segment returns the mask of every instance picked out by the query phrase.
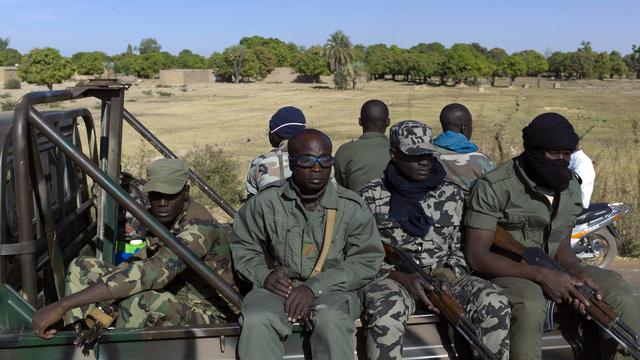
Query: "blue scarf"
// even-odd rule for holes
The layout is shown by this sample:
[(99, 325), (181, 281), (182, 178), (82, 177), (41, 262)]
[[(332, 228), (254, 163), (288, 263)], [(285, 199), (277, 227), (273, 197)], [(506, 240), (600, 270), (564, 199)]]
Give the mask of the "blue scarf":
[(427, 193), (434, 190), (443, 182), (446, 175), (446, 171), (439, 161), (435, 160), (433, 164), (430, 176), (424, 182), (416, 182), (408, 180), (398, 173), (397, 168), (391, 160), (384, 171), (383, 181), (386, 188), (391, 193), (389, 215), (390, 219), (395, 220), (399, 223), (403, 230), (414, 236), (424, 237), (426, 235), (433, 224), (433, 219), (427, 217), (420, 201), (425, 197)]
[(474, 152), (478, 150), (478, 146), (469, 141), (464, 134), (451, 131), (447, 129), (447, 131), (437, 136), (433, 141), (434, 144), (442, 148), (459, 153), (465, 154)]

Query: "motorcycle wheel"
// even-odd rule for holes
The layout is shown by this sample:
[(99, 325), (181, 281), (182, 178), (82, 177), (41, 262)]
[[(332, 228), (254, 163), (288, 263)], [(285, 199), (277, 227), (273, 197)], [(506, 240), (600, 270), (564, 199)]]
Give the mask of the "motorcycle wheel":
[(613, 261), (617, 255), (617, 244), (615, 236), (605, 227), (597, 230), (582, 239), (588, 241), (589, 247), (594, 254), (594, 258), (582, 260), (587, 264), (603, 268), (607, 268)]

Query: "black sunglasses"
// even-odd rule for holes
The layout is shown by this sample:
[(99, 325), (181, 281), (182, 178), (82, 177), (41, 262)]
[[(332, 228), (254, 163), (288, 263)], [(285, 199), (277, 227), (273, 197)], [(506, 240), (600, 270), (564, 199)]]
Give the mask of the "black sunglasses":
[(322, 168), (328, 168), (334, 165), (334, 157), (330, 155), (325, 155), (317, 157), (312, 155), (306, 154), (302, 154), (304, 155), (299, 155), (292, 158), (291, 162), (294, 167), (305, 168), (310, 168), (314, 167), (317, 162)]

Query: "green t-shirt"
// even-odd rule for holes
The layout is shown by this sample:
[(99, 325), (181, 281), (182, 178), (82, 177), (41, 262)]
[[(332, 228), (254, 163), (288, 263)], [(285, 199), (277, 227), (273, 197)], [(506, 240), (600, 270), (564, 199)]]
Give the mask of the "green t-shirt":
[(354, 191), (357, 191), (371, 181), (382, 176), (385, 169), (390, 159), (389, 150), (390, 145), (389, 140), (383, 133), (373, 132), (366, 132), (359, 139), (342, 145), (337, 151), (335, 155), (335, 178), (340, 185)]

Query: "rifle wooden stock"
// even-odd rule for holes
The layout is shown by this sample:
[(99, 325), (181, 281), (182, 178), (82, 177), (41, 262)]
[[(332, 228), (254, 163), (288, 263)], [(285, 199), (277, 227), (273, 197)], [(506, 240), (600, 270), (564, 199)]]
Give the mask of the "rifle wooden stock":
[(510, 233), (502, 227), (497, 226), (495, 231), (495, 235), (493, 244), (501, 249), (509, 251), (522, 257), (526, 248), (526, 247), (514, 240)]
[[(605, 331), (610, 334), (635, 360), (640, 360), (640, 350), (639, 337), (615, 312), (604, 300), (600, 300), (596, 298), (596, 291), (586, 284), (575, 285), (569, 290), (571, 297), (579, 300), (583, 303), (590, 303), (585, 308), (586, 313)], [(540, 248), (528, 248), (513, 239), (510, 233), (498, 225), (495, 232), (494, 245), (500, 248), (511, 252), (522, 257), (529, 264), (544, 267), (552, 270), (562, 272), (569, 273)]]

